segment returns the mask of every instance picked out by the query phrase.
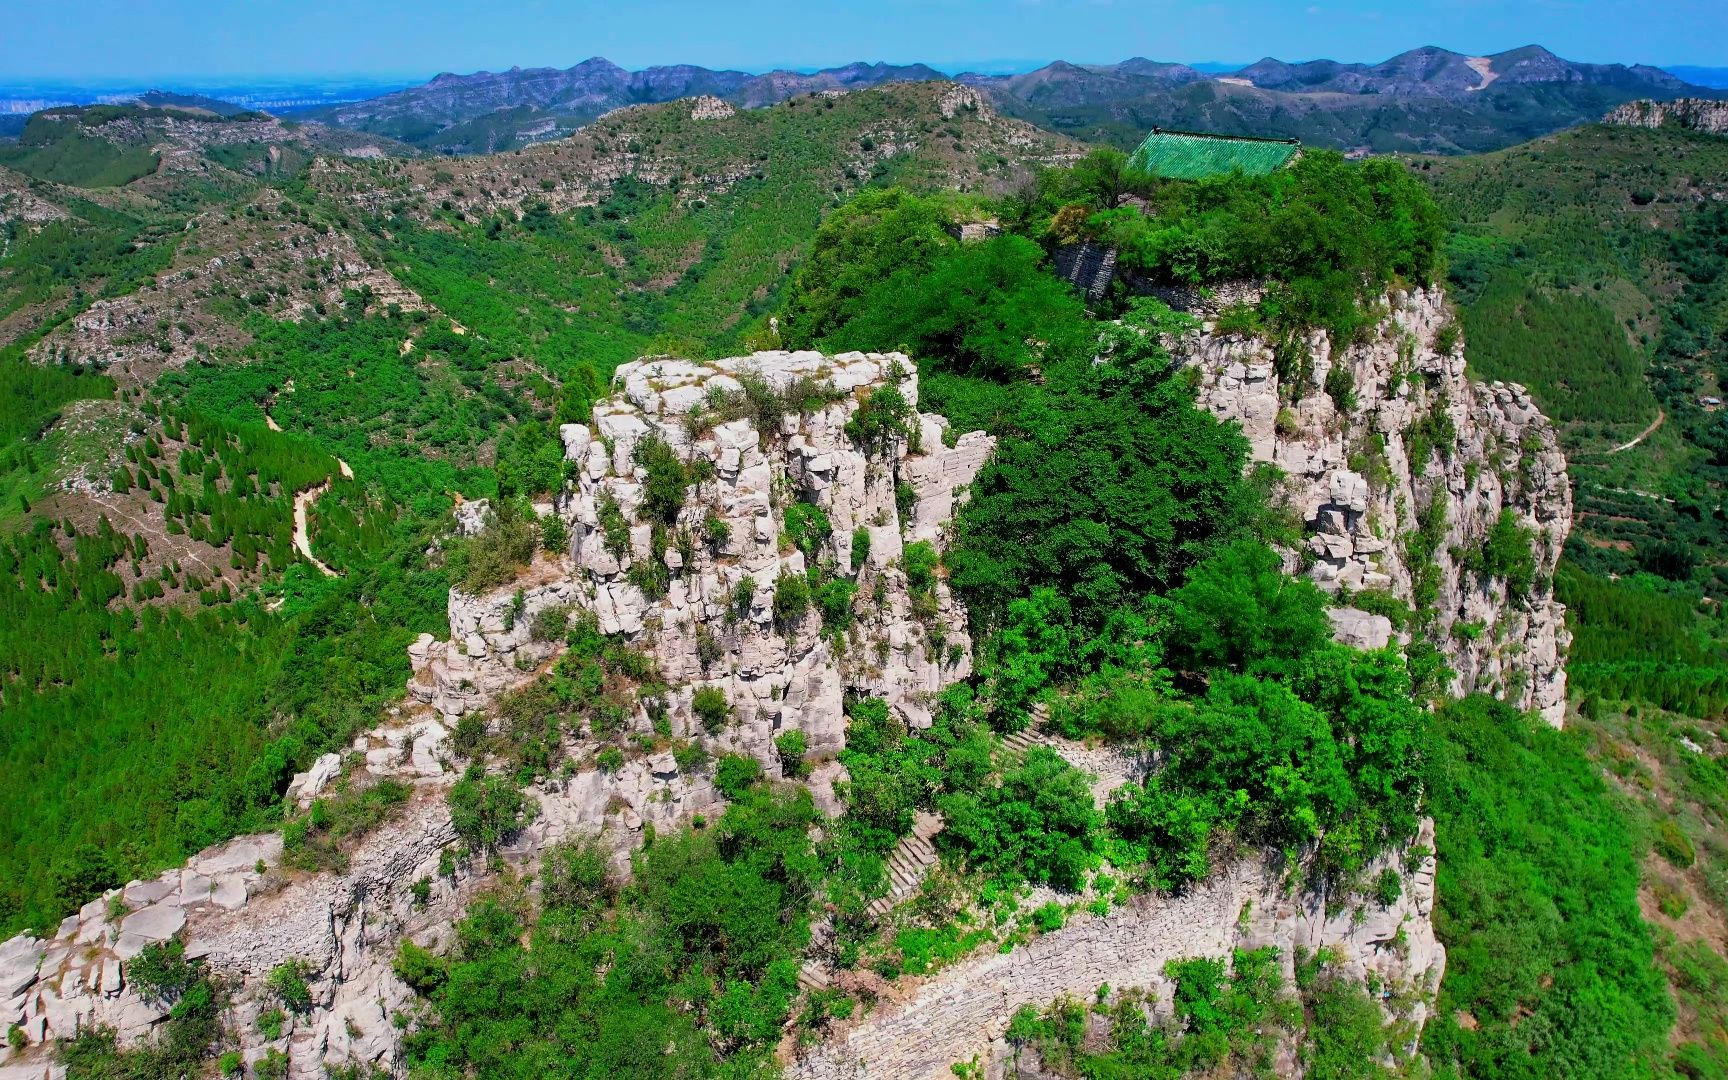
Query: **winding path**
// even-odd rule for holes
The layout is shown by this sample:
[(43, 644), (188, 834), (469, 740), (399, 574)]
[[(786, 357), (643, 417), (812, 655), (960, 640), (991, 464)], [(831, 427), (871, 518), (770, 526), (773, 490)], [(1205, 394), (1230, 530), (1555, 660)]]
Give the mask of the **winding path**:
[(296, 549), (310, 562), (326, 576), (335, 577), (336, 573), (313, 554), (310, 544), (308, 528), (310, 504), (329, 490), (330, 482), (326, 481), (321, 484), (296, 495), (294, 503), (294, 527), (293, 542)]
[(1665, 412), (1659, 407), (1657, 418), (1645, 429), (1633, 439), (1611, 449), (1606, 453), (1614, 454), (1629, 450), (1637, 446), (1645, 439), (1659, 429), (1665, 421)]
[[(309, 537), (309, 506), (330, 489), (331, 482), (327, 480), (321, 484), (296, 494), (294, 501), (294, 524), (293, 543), (295, 548), (313, 565), (327, 577), (337, 577), (337, 573), (316, 557), (312, 550)], [(338, 457), (337, 462), (343, 479), (353, 479), (354, 474), (347, 462)], [(265, 417), (268, 428), (275, 431), (282, 431), (267, 411)]]

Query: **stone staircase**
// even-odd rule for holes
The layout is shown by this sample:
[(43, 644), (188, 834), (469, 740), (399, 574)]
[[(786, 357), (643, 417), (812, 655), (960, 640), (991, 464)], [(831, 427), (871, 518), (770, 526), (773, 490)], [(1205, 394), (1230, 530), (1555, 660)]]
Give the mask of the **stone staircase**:
[(818, 959), (806, 959), (797, 975), (797, 984), (804, 992), (813, 992), (826, 988), (830, 981), (828, 966)]
[(1117, 259), (1117, 252), (1089, 240), (1059, 248), (1056, 253), (1055, 264), (1057, 275), (1084, 293), (1089, 303), (1095, 303), (1106, 294), (1114, 276)]
[(867, 911), (873, 918), (880, 918), (895, 906), (916, 893), (929, 867), (937, 861), (937, 853), (932, 842), (935, 835), (941, 831), (943, 824), (939, 816), (920, 811), (915, 817), (912, 832), (898, 843), (887, 860), (889, 883), (888, 893), (874, 901)]
[(1048, 718), (1048, 706), (1041, 702), (1031, 706), (1029, 723), (1023, 730), (1001, 737), (1000, 745), (1009, 752), (1022, 753), (1040, 745), (1055, 752), (1075, 767), (1094, 777), (1091, 785), (1096, 806), (1101, 809), (1105, 806), (1111, 793), (1124, 784), (1142, 782), (1150, 770), (1151, 762), (1135, 752), (1103, 746), (1094, 747), (1046, 732), (1042, 729)]
[[(929, 869), (939, 858), (932, 839), (942, 830), (943, 824), (939, 816), (921, 811), (915, 815), (912, 832), (898, 843), (887, 859), (888, 892), (873, 902), (867, 910), (872, 918), (879, 920), (896, 906), (916, 893)], [(820, 959), (805, 959), (797, 977), (798, 986), (806, 992), (821, 990), (829, 985), (831, 976), (828, 966)]]

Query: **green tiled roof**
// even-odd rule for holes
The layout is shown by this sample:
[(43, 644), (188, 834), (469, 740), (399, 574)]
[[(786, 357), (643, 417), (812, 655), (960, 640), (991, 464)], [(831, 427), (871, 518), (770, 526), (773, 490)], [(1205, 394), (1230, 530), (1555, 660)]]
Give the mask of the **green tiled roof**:
[(1194, 179), (1230, 173), (1238, 169), (1248, 175), (1263, 175), (1281, 168), (1301, 152), (1298, 141), (1239, 137), (1154, 128), (1132, 155), (1134, 164), (1159, 176), (1180, 179)]

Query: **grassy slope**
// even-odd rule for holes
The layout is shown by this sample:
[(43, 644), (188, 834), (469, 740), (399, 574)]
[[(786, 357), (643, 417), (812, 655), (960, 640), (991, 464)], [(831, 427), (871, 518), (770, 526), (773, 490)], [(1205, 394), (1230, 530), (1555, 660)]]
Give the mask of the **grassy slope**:
[[(1700, 590), (1716, 591), (1728, 549), (1728, 528), (1714, 511), (1722, 485), (1708, 445), (1713, 418), (1696, 407), (1696, 397), (1715, 392), (1718, 355), (1676, 345), (1676, 327), (1708, 313), (1709, 283), (1686, 287), (1727, 251), (1688, 260), (1683, 243), (1728, 188), (1728, 141), (1683, 132), (1587, 127), (1479, 158), (1415, 160), (1457, 222), (1450, 261), (1475, 375), (1524, 382), (1560, 423), (1574, 479), (1578, 518), (1559, 583), (1575, 639), (1569, 656), (1576, 711), (1565, 736), (1525, 729), (1511, 718), (1455, 708), (1438, 723), (1435, 796), (1442, 864), (1440, 927), (1453, 952), (1437, 1018), (1424, 1039), (1437, 1064), (1456, 1064), (1465, 1075), (1728, 1075), (1728, 1047), (1721, 1004), (1728, 994), (1728, 803), (1721, 712), (1728, 699), (1728, 625)], [(1638, 557), (1678, 544), (1705, 563), (1694, 575), (1682, 567), (1667, 579), (1633, 573)], [(1660, 397), (1667, 421), (1633, 450), (1608, 454), (1655, 419)], [(1579, 977), (1592, 967), (1606, 982), (1596, 990)]]

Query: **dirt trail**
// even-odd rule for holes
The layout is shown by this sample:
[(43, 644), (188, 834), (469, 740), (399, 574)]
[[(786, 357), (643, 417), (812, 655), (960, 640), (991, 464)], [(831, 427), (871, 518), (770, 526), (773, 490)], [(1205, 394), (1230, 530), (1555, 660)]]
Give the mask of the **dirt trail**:
[[(331, 485), (329, 480), (296, 495), (294, 501), (294, 526), (293, 543), (295, 548), (311, 563), (326, 576), (334, 577), (339, 575), (315, 556), (311, 548), (309, 536), (309, 509), (311, 504), (328, 491)], [(337, 463), (343, 479), (354, 479), (354, 472), (346, 461), (338, 458)], [(265, 417), (267, 426), (274, 431), (283, 431), (266, 410)]]
[(1619, 453), (1634, 448), (1660, 428), (1665, 421), (1665, 412), (1659, 407), (1657, 418), (1645, 429), (1633, 439), (1609, 450), (1609, 454)]
[(326, 481), (322, 484), (302, 492), (295, 497), (294, 506), (294, 531), (293, 542), (296, 549), (311, 563), (326, 576), (335, 577), (336, 573), (314, 555), (311, 549), (308, 530), (310, 504), (329, 490), (330, 482)]

